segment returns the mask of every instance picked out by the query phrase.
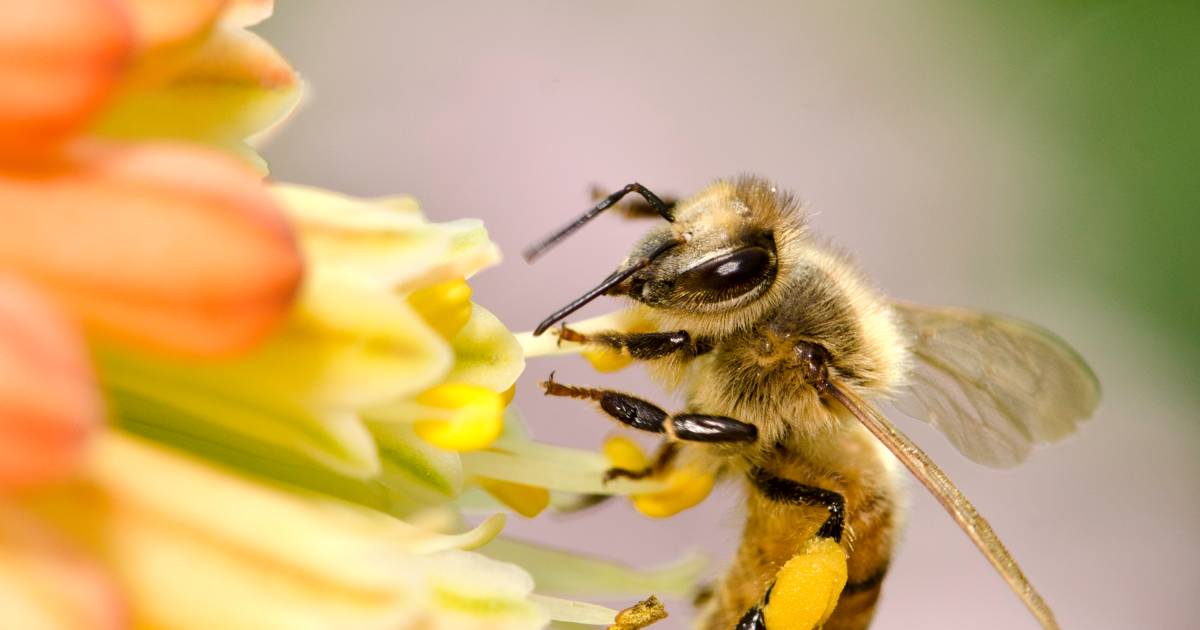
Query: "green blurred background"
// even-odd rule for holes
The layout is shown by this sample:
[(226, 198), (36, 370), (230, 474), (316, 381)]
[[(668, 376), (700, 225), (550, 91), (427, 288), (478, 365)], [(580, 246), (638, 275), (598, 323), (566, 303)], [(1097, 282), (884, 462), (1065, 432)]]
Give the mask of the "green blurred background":
[(1024, 117), (1044, 135), (1042, 142), (1062, 156), (1042, 174), (1045, 196), (1026, 213), (1031, 233), (1040, 237), (1031, 251), (1041, 252), (1024, 271), (1043, 283), (1059, 285), (1073, 280), (1088, 284), (1102, 299), (1123, 304), (1138, 316), (1137, 323), (1154, 329), (1170, 352), (1163, 358), (1177, 374), (1182, 391), (1200, 396), (1200, 249), (1194, 242), (1200, 234), (1200, 2), (1005, 2), (979, 10), (981, 41), (975, 50), (981, 71), (978, 87), (1015, 116)]
[[(1132, 2), (774, 2), (740, 6), (716, 2), (335, 3), (293, 0), (259, 28), (302, 72), (312, 87), (309, 103), (266, 151), (275, 177), (366, 195), (406, 192), (419, 196), (435, 219), (481, 216), (508, 259), (472, 282), (478, 299), (514, 329), (526, 329), (608, 273), (646, 226), (605, 217), (531, 268), (516, 252), (586, 206), (588, 185), (618, 186), (636, 179), (660, 193), (686, 194), (717, 177), (755, 171), (798, 193), (812, 210), (814, 230), (851, 252), (885, 291), (899, 298), (1010, 313), (1046, 325), (1076, 346), (1098, 373), (1105, 393), (1098, 415), (1069, 441), (1041, 450), (1015, 471), (988, 471), (960, 457), (932, 428), (901, 418), (897, 421), (944, 466), (992, 522), (1069, 629), (1190, 628), (1200, 614), (1200, 359), (1200, 250), (1194, 244), (1200, 222), (1200, 4)], [(1034, 622), (934, 502), (914, 487), (907, 530), (884, 591), (876, 628), (1028, 628)], [(665, 562), (696, 546), (713, 556), (716, 575), (739, 537), (739, 496), (726, 488), (703, 505), (668, 521), (646, 521), (616, 501), (579, 516), (510, 521), (513, 534), (644, 565)], [(516, 399), (539, 439), (595, 449), (612, 427), (588, 408), (540, 397), (534, 382), (555, 368), (564, 382), (604, 384), (675, 405), (638, 370), (599, 376), (575, 359), (532, 362)], [(687, 601), (674, 597), (667, 629), (687, 626)], [(597, 303), (580, 317), (616, 306)]]

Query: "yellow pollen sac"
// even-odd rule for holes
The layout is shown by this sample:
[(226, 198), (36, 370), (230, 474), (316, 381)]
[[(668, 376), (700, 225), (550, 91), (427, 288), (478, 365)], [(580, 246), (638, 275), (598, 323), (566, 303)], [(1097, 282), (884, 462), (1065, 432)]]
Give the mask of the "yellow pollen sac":
[[(697, 466), (685, 465), (669, 470), (664, 480), (667, 489), (655, 492), (632, 495), (631, 499), (635, 508), (648, 517), (659, 518), (667, 517), (694, 506), (707, 497), (715, 484), (715, 475)], [(636, 442), (624, 437), (617, 436), (607, 439), (602, 451), (612, 467), (635, 471), (644, 469), (651, 464)]]
[(813, 538), (779, 570), (767, 604), (763, 610), (765, 625), (772, 630), (810, 630), (823, 624), (832, 614), (847, 580), (846, 554), (840, 544), (829, 538)]
[(550, 497), (549, 491), (544, 488), (522, 484), (486, 478), (476, 478), (477, 483), (493, 497), (519, 514), (527, 518), (534, 518), (549, 505)]
[(491, 445), (502, 431), (504, 403), (501, 395), (481, 386), (459, 383), (447, 383), (428, 390), (417, 396), (415, 400), (419, 405), (448, 412), (426, 419), (418, 419), (414, 425), (415, 432), (422, 438), (434, 445), (447, 450), (464, 451), (483, 449)]
[(425, 322), (433, 328), (444, 338), (448, 340), (452, 338), (465, 326), (471, 315), (473, 307), (471, 302), (472, 290), (463, 278), (459, 278), (426, 287), (413, 292), (408, 297), (409, 304), (415, 309)]
[(608, 348), (601, 348), (599, 349), (583, 351), (581, 354), (592, 366), (597, 372), (614, 372), (623, 369), (633, 363), (633, 358), (629, 356)]

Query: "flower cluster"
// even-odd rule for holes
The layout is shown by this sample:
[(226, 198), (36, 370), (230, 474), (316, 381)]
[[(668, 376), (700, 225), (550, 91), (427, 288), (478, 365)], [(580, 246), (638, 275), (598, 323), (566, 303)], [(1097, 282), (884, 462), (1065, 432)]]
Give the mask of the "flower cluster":
[[(303, 87), (287, 61), (247, 27), (270, 14), (269, 0), (46, 0), (0, 6), (0, 259), (0, 627), (138, 627), (539, 628), (553, 619), (586, 624), (611, 624), (617, 611), (534, 593), (621, 595), (643, 590), (682, 591), (696, 572), (695, 561), (647, 574), (498, 537), (506, 509), (530, 517), (544, 510), (558, 492), (654, 495), (665, 487), (654, 481), (604, 484), (605, 456), (530, 441), (508, 404), (524, 363), (521, 344), (494, 316), (473, 302), (467, 279), (499, 257), (479, 221), (429, 222), (412, 198), (359, 199), (307, 187), (263, 182), (266, 166), (251, 147), (293, 111)], [(479, 508), (494, 513), (468, 527)]]

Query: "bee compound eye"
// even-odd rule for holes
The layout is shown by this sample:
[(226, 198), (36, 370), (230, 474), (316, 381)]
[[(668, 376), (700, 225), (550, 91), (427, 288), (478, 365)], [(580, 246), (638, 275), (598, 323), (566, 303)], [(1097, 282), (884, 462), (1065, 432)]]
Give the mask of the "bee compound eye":
[(682, 272), (677, 279), (677, 287), (688, 292), (701, 292), (711, 294), (718, 299), (728, 299), (744, 294), (762, 283), (768, 278), (772, 263), (771, 253), (761, 247), (753, 246), (739, 249), (730, 253), (705, 261)]

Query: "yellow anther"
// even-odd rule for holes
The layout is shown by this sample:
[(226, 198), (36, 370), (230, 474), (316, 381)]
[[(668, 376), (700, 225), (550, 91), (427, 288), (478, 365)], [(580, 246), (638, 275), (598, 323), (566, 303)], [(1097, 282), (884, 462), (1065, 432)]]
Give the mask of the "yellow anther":
[(550, 495), (546, 488), (486, 478), (477, 478), (476, 480), (481, 487), (493, 497), (519, 514), (530, 519), (539, 514), (549, 505)]
[(425, 287), (413, 292), (408, 297), (409, 304), (415, 309), (425, 322), (433, 328), (444, 338), (449, 340), (460, 331), (470, 318), (473, 307), (471, 302), (472, 292), (471, 288), (464, 279), (460, 278)]
[(668, 517), (698, 504), (709, 495), (714, 485), (715, 479), (713, 474), (696, 466), (683, 466), (671, 470), (667, 475), (665, 481), (667, 488), (657, 492), (634, 495), (632, 501), (635, 508), (646, 516), (657, 518)]
[[(635, 508), (646, 516), (657, 518), (668, 517), (698, 504), (710, 494), (715, 482), (715, 477), (711, 472), (694, 465), (684, 465), (670, 470), (663, 481), (667, 487), (662, 491), (632, 495), (631, 499)], [(637, 444), (629, 439), (618, 435), (607, 440), (602, 451), (612, 467), (635, 471), (645, 469), (651, 463)]]
[(629, 366), (633, 361), (632, 357), (607, 348), (591, 350), (583, 351), (581, 354), (592, 366), (597, 372), (614, 372)]
[(511, 403), (515, 395), (516, 384), (514, 384), (499, 394), (501, 398), (503, 405), (506, 407)]
[(639, 630), (668, 617), (665, 606), (652, 594), (649, 598), (619, 612), (616, 616), (613, 624), (609, 626), (607, 630)]
[(420, 437), (440, 448), (459, 451), (477, 450), (490, 446), (500, 434), (503, 427), (503, 417), (504, 403), (501, 395), (481, 386), (458, 383), (447, 383), (426, 391), (416, 397), (415, 402), (430, 409), (430, 418), (417, 419), (413, 428)]
[(637, 444), (628, 438), (621, 436), (615, 436), (607, 439), (603, 446), (603, 453), (612, 467), (630, 470), (638, 470), (643, 469), (650, 463)]
[(829, 538), (813, 538), (791, 559), (777, 573), (768, 604), (763, 610), (765, 625), (772, 630), (810, 630), (815, 627), (820, 627), (832, 614), (847, 580), (846, 554), (840, 544)]

